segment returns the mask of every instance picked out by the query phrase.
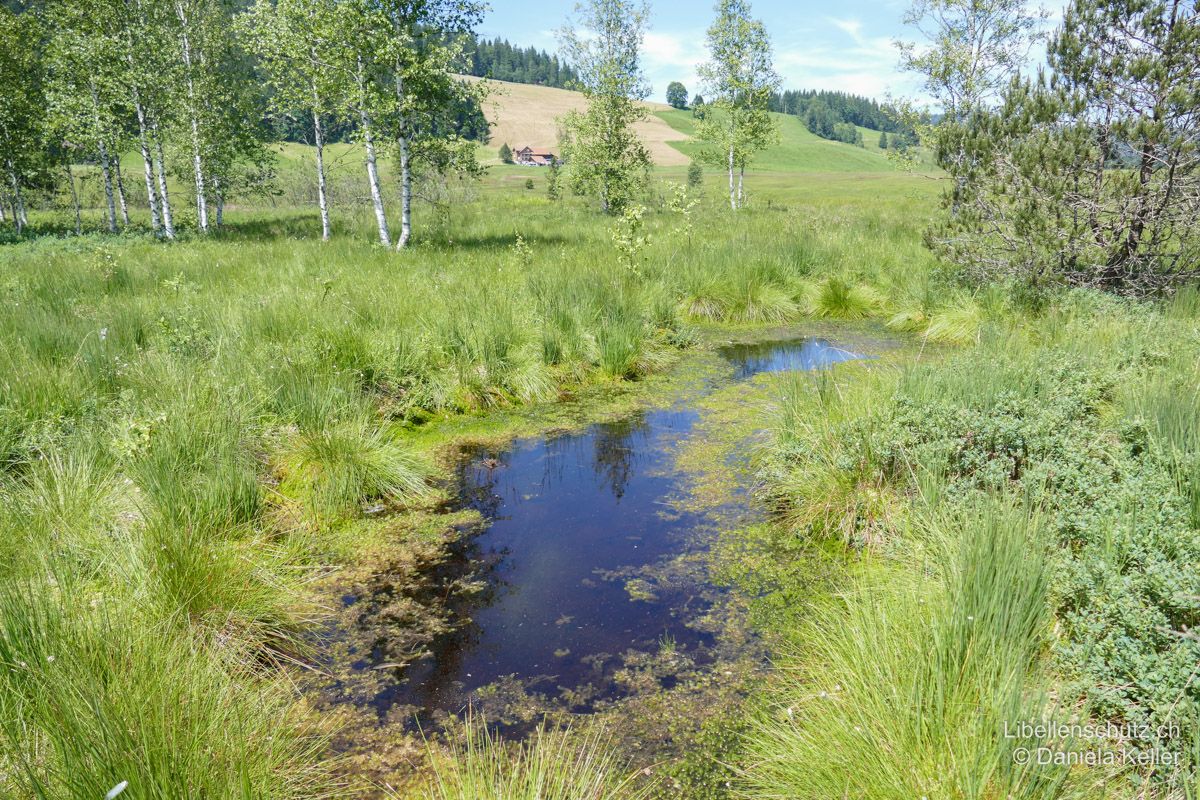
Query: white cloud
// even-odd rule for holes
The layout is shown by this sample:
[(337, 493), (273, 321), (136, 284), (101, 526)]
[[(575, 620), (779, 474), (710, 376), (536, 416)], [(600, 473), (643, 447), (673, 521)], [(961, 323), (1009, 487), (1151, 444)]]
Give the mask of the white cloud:
[(863, 35), (860, 22), (853, 20), (834, 20), (829, 22), (845, 32), (853, 41), (852, 45), (842, 47), (818, 40), (807, 42), (790, 41), (776, 46), (776, 66), (788, 88), (818, 89), (849, 92), (882, 100), (889, 94), (912, 94), (917, 87), (912, 77), (897, 71), (897, 53), (891, 40), (885, 37), (868, 37)]
[[(897, 71), (898, 56), (890, 37), (866, 35), (864, 23), (858, 18), (823, 17), (816, 20), (816, 25), (779, 26), (773, 32), (776, 69), (783, 79), (784, 89), (820, 89), (847, 92), (883, 100), (890, 94), (917, 95), (918, 87), (915, 78)], [(653, 98), (661, 100), (667, 83), (672, 80), (682, 81), (691, 93), (703, 92), (695, 67), (707, 58), (703, 29), (688, 30), (653, 31), (646, 34), (643, 51), (643, 61), (647, 75), (654, 88)]]
[(668, 33), (651, 31), (645, 35), (642, 52), (644, 68), (653, 87), (652, 99), (663, 100), (667, 83), (674, 80), (682, 82), (693, 95), (700, 90), (700, 81), (695, 68), (708, 57), (704, 45), (704, 35), (700, 32), (678, 32)]
[[(921, 97), (919, 84), (914, 76), (899, 72), (897, 68), (898, 57), (890, 37), (877, 35), (888, 30), (881, 21), (846, 9), (841, 16), (792, 14), (794, 8), (770, 25), (775, 53), (775, 65), (787, 89), (818, 89), (843, 91), (883, 100), (890, 94)], [(704, 27), (708, 21), (706, 17), (680, 21), (678, 26), (647, 31), (642, 52), (643, 67), (653, 90), (652, 99), (663, 101), (667, 83), (676, 80), (683, 82), (690, 94), (703, 93), (696, 67), (707, 58)], [(540, 27), (527, 29), (518, 37), (510, 31), (488, 31), (484, 35), (500, 33), (521, 46), (531, 45), (553, 52), (558, 51), (556, 31)], [(906, 4), (909, 0), (883, 0), (883, 8), (897, 3)], [(890, 20), (899, 15), (889, 8), (881, 13)], [(1030, 0), (1050, 3), (1056, 0)]]
[(863, 25), (858, 19), (841, 19), (830, 17), (825, 17), (828, 22), (848, 35), (858, 44), (863, 44), (862, 29)]

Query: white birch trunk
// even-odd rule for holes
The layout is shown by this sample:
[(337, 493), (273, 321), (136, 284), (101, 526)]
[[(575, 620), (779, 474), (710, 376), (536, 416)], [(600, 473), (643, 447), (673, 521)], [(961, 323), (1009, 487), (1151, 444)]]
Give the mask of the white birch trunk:
[(117, 195), (123, 222), (123, 227), (128, 227), (130, 222), (120, 163), (119, 153), (113, 161), (113, 163), (116, 180)]
[(739, 209), (744, 203), (744, 194), (743, 189), (745, 168), (744, 165), (739, 168), (737, 191), (737, 200)]
[(190, 40), (187, 32), (188, 22), (182, 3), (176, 1), (175, 10), (181, 25), (181, 38), (182, 52), (185, 68), (193, 154), (193, 164), (199, 229), (203, 233), (208, 232), (208, 219), (206, 194), (201, 152), (200, 129), (196, 108), (194, 81), (192, 73), (192, 58)]
[(140, 101), (136, 88), (133, 92), (133, 98), (139, 129), (139, 143), (144, 165), (144, 171), (152, 229), (155, 235), (159, 234), (162, 228), (159, 205), (154, 183), (154, 175), (153, 160), (148, 141), (148, 134), (145, 110)]
[(106, 198), (107, 226), (110, 233), (116, 233), (116, 211), (113, 190), (113, 182), (107, 148), (102, 133), (103, 128), (100, 116), (97, 90), (93, 84), (91, 88), (93, 107), (93, 118), (97, 134), (97, 142), (105, 194)]
[(390, 246), (390, 235), (383, 203), (377, 167), (375, 150), (366, 103), (365, 79), (361, 57), (358, 61), (358, 82), (360, 98), (359, 108), (360, 119), (366, 152), (366, 164), (373, 204), (378, 226), (381, 243), (385, 246)]
[(213, 174), (211, 182), (214, 194), (216, 206), (215, 224), (218, 229), (223, 227), (224, 196), (219, 177)]
[(735, 168), (734, 161), (735, 159), (734, 148), (730, 146), (728, 157), (728, 170), (729, 192), (731, 209), (736, 211), (738, 207), (735, 189)]
[(10, 184), (12, 188), (12, 211), (16, 227), (18, 233), (22, 232), (27, 222), (19, 184), (13, 163), (10, 159), (7, 163), (9, 172)]
[(401, 179), (401, 232), (396, 249), (401, 250), (407, 245), (411, 237), (412, 226), (411, 221), (412, 197), (412, 174), (409, 142), (403, 134), (399, 140)]
[(412, 175), (410, 146), (405, 115), (402, 111), (404, 100), (403, 80), (401, 76), (401, 65), (397, 62), (395, 80), (399, 126), (398, 136), (401, 188), (401, 230), (396, 249), (401, 250), (407, 245), (411, 237)]
[(322, 239), (327, 242), (330, 238), (331, 232), (330, 220), (326, 190), (326, 181), (323, 154), (324, 143), (321, 122), (321, 116), (318, 110), (319, 106), (319, 99), (314, 86), (314, 106), (313, 111), (314, 133), (318, 194), (318, 202), (322, 225)]
[(0, 224), (5, 224), (7, 221), (7, 214), (6, 209), (7, 197), (4, 193), (0, 192)]
[(82, 235), (82, 223), (80, 203), (73, 172), (71, 165), (67, 162), (65, 169), (72, 199), (75, 219), (75, 229), (77, 237)]
[(377, 167), (375, 150), (368, 117), (364, 109), (361, 113), (364, 141), (366, 152), (366, 164), (373, 204), (378, 226), (381, 243), (385, 246), (390, 246), (390, 235), (383, 203)]
[(165, 169), (165, 160), (162, 142), (159, 136), (157, 123), (153, 123), (152, 129), (155, 135), (156, 155), (155, 163), (157, 179), (161, 202), (162, 219), (164, 235), (169, 239), (175, 239), (175, 229), (173, 223), (173, 217), (170, 205)]
[(106, 223), (110, 233), (115, 233), (117, 228), (113, 178), (106, 146), (101, 138), (98, 143), (98, 149), (100, 158), (103, 181), (106, 199)]

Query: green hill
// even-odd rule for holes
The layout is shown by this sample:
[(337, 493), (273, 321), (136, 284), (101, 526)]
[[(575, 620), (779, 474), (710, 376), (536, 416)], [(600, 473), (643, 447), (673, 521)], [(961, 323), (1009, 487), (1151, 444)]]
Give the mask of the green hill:
[[(772, 113), (779, 123), (781, 141), (757, 156), (752, 165), (757, 170), (803, 172), (893, 172), (898, 168), (884, 156), (877, 146), (878, 132), (863, 128), (866, 148), (820, 138), (808, 131), (797, 116), (779, 113)], [(695, 137), (695, 121), (690, 111), (666, 110), (654, 112), (676, 131)], [(694, 156), (703, 146), (695, 140), (669, 142), (674, 147), (689, 157)]]

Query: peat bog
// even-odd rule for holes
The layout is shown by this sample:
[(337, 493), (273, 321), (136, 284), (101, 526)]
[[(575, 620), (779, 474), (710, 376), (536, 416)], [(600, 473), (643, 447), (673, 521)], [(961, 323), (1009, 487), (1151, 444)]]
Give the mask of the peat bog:
[[(451, 544), (447, 557), (428, 566), (426, 602), (443, 602), (447, 625), (416, 658), (397, 660), (394, 647), (376, 632), (366, 645), (351, 644), (340, 655), (348, 663), (328, 665), (332, 672), (349, 676), (333, 686), (338, 701), (370, 706), (381, 718), (427, 730), (473, 709), (512, 735), (530, 730), (538, 716), (513, 710), (516, 703), (573, 714), (588, 713), (637, 691), (672, 688), (681, 671), (702, 669), (717, 660), (721, 630), (709, 616), (724, 589), (710, 582), (702, 555), (717, 527), (754, 511), (728, 507), (696, 509), (682, 502), (687, 476), (675, 467), (676, 452), (702, 418), (691, 396), (664, 408), (647, 409), (571, 432), (557, 432), (517, 440), (501, 450), (471, 444), (460, 449), (455, 476), (455, 510), (476, 512), (483, 520)], [(719, 350), (737, 382), (765, 372), (819, 369), (862, 356), (818, 338), (726, 346)], [(368, 691), (344, 692), (357, 674), (371, 676)], [(651, 681), (629, 679), (631, 670), (652, 674)], [(342, 600), (352, 609), (361, 597), (347, 594)]]

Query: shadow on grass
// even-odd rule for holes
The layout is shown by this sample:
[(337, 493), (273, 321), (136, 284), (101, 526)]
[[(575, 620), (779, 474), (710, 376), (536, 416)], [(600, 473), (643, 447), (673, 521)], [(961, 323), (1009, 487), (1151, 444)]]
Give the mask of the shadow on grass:
[[(214, 236), (227, 241), (272, 241), (282, 239), (320, 240), (321, 224), (318, 213), (285, 213), (275, 216), (240, 216), (227, 222)], [(446, 230), (423, 230), (415, 228), (414, 247), (429, 248), (439, 251), (457, 250), (482, 251), (510, 248), (516, 243), (518, 232), (457, 235), (453, 228)], [(378, 242), (378, 236), (374, 221), (341, 220), (334, 218), (331, 235), (336, 239), (350, 238), (366, 242)], [(531, 247), (561, 246), (580, 242), (579, 237), (570, 237), (557, 232), (520, 231), (521, 238)], [(393, 242), (398, 231), (394, 229), (392, 233)]]
[[(230, 242), (262, 243), (284, 240), (320, 241), (321, 221), (318, 213), (291, 209), (261, 209), (247, 208), (228, 211), (222, 228), (212, 228), (204, 238)], [(530, 247), (562, 246), (582, 243), (583, 237), (565, 235), (556, 231), (525, 230), (508, 233), (459, 233), (453, 228), (430, 227), (415, 229), (414, 246), (439, 251), (486, 251), (512, 248), (519, 234)], [(12, 226), (0, 226), (0, 246), (45, 239), (76, 239), (73, 222), (69, 224), (53, 219), (44, 219), (28, 226), (19, 235)], [(378, 242), (378, 236), (374, 220), (365, 216), (333, 219), (332, 234), (334, 239), (352, 239), (369, 243)], [(201, 236), (188, 221), (179, 221), (176, 226), (177, 240), (194, 241)], [(102, 225), (87, 221), (84, 226), (84, 237), (110, 235)], [(149, 226), (135, 222), (122, 235), (151, 236)], [(393, 230), (393, 241), (399, 230)]]

